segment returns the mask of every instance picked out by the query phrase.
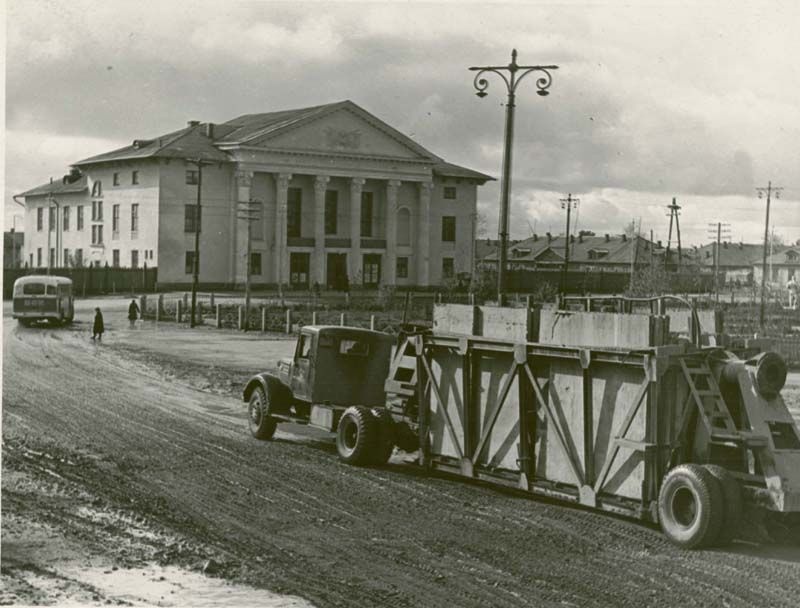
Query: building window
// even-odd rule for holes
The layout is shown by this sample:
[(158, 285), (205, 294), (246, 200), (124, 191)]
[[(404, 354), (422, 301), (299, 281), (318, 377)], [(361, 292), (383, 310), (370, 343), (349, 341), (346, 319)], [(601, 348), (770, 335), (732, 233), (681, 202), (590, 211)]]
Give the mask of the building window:
[(455, 216), (443, 216), (442, 221), (441, 238), (443, 242), (455, 242), (456, 238), (456, 220)]
[(42, 231), (43, 229), (43, 214), (44, 208), (40, 207), (38, 208), (37, 209), (37, 231)]
[(138, 268), (139, 266), (139, 251), (137, 250), (132, 250), (131, 253), (131, 268)]
[(92, 221), (103, 221), (103, 201), (93, 201), (92, 206)]
[(187, 251), (185, 254), (185, 274), (193, 274), (194, 270), (194, 266), (195, 252), (193, 251)]
[(309, 280), (310, 254), (303, 252), (294, 252), (290, 254), (290, 283), (293, 285), (299, 285), (308, 286)]
[(202, 215), (201, 209), (198, 209), (196, 204), (184, 205), (185, 233), (192, 233), (201, 231)]
[(397, 221), (397, 245), (407, 246), (411, 246), (411, 217), (410, 210), (405, 207), (398, 209), (396, 223)]
[(399, 279), (408, 279), (408, 257), (398, 257), (396, 261), (396, 277)]
[(82, 248), (78, 248), (75, 250), (74, 259), (75, 265), (80, 268), (83, 264), (83, 252)]
[(372, 228), (373, 220), (373, 192), (362, 192), (361, 209), (361, 237), (373, 237), (373, 232)]
[(117, 172), (113, 173), (113, 184), (114, 186), (118, 186), (119, 184), (119, 173), (115, 173)]
[(186, 170), (185, 175), (185, 183), (188, 185), (196, 185), (199, 183), (198, 174), (198, 170)]
[(337, 234), (338, 191), (332, 190), (328, 190), (325, 194), (325, 216), (324, 220), (325, 224), (325, 235), (333, 235)]
[(135, 203), (131, 205), (131, 232), (135, 233), (138, 232), (138, 212), (139, 204)]
[(31, 252), (29, 255), (29, 267), (33, 268), (34, 264), (33, 263), (33, 255)]
[(302, 190), (299, 188), (289, 188), (287, 195), (287, 237), (300, 237), (302, 232)]
[(42, 264), (42, 248), (37, 248), (37, 262), (36, 266), (41, 268)]
[(56, 222), (55, 215), (56, 209), (53, 207), (49, 207), (48, 212), (49, 210), (48, 217), (48, 222), (49, 230), (52, 231), (56, 228)]
[(103, 225), (92, 225), (92, 244), (99, 245), (103, 243)]
[(133, 170), (131, 176), (131, 182), (134, 186), (139, 184), (139, 173), (137, 170)]
[(84, 229), (84, 206), (81, 205), (77, 207), (76, 229), (80, 231)]
[(452, 278), (454, 275), (454, 258), (444, 257), (446, 258), (442, 258), (442, 277), (446, 279), (447, 278)]
[(380, 254), (365, 254), (363, 257), (363, 284), (366, 286), (377, 286), (380, 282), (381, 256)]
[(444, 199), (448, 199), (452, 200), (457, 198), (457, 191), (456, 187), (452, 186), (444, 186)]
[(250, 253), (250, 275), (261, 275), (262, 271), (261, 264), (261, 253)]
[(112, 252), (112, 266), (117, 269), (120, 265), (120, 250), (115, 248)]
[(68, 248), (64, 248), (63, 253), (63, 262), (62, 260), (63, 267), (67, 267), (71, 264), (69, 264), (70, 259), (69, 254), (69, 250)]
[(49, 262), (48, 266), (50, 267), (54, 267), (55, 265), (55, 255), (56, 251), (55, 248), (50, 248), (49, 253)]
[(119, 229), (120, 205), (116, 204), (112, 206), (112, 238), (117, 238)]
[(96, 181), (93, 183), (92, 190), (92, 197), (99, 197), (103, 196), (102, 189), (102, 185), (101, 181)]

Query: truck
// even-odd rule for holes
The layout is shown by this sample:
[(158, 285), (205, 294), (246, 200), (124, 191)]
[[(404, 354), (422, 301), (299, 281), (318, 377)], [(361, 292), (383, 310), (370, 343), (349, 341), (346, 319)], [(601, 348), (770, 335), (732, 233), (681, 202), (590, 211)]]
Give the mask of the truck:
[(476, 333), (480, 321), (510, 315), (527, 320), (532, 311), (508, 312), (469, 307), (448, 312), (448, 319), (461, 318), (463, 326), (401, 335), (397, 341), (379, 332), (345, 327), (303, 327), (292, 360), (278, 362), (277, 372), (256, 374), (246, 385), (242, 396), (248, 405), (250, 432), (258, 439), (271, 439), (279, 422), (308, 424), (335, 434), (338, 456), (349, 465), (374, 466), (386, 463), (395, 447), (416, 454), (416, 462), (426, 469), (489, 482), (658, 524), (672, 543), (687, 548), (725, 545), (741, 532), (744, 509), (749, 506), (795, 518), (800, 511), (800, 433), (780, 394), (788, 372), (781, 357), (772, 352), (733, 351), (721, 344), (703, 344), (699, 329), (690, 330), (691, 341), (667, 332), (669, 316), (560, 311), (548, 319), (621, 328), (636, 340), (642, 334), (658, 337), (655, 345), (633, 346), (547, 343), (553, 329), (534, 323), (516, 335), (513, 322), (503, 320), (502, 338)]

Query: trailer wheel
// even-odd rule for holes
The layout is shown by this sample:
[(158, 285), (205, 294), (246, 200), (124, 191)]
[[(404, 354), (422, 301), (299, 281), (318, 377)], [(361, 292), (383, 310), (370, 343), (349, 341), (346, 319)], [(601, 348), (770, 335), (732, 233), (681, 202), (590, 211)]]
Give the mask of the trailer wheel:
[(258, 386), (253, 391), (250, 397), (248, 409), (248, 422), (251, 433), (256, 439), (267, 440), (272, 438), (275, 432), (277, 426), (277, 422), (274, 417), (269, 416), (270, 403), (266, 392), (262, 386)]
[(719, 547), (730, 543), (740, 531), (743, 515), (743, 501), (740, 485), (727, 469), (718, 465), (705, 465), (704, 467), (718, 482), (721, 487), (723, 498), (723, 514), (721, 527), (715, 543)]
[(395, 422), (390, 413), (386, 409), (380, 408), (376, 408), (371, 411), (378, 422), (379, 428), (379, 439), (375, 447), (373, 463), (378, 466), (385, 465), (393, 453), (395, 445), (394, 438), (394, 428)]
[(700, 465), (692, 464), (683, 464), (670, 470), (663, 481), (658, 500), (658, 510), (661, 527), (666, 536), (675, 544), (683, 548), (692, 549), (712, 545), (716, 540), (723, 522), (723, 495), (721, 485), (709, 471)]
[(367, 407), (359, 406), (351, 406), (343, 413), (338, 425), (336, 441), (337, 451), (341, 460), (346, 463), (357, 466), (363, 466), (375, 463), (381, 437), (380, 422)]

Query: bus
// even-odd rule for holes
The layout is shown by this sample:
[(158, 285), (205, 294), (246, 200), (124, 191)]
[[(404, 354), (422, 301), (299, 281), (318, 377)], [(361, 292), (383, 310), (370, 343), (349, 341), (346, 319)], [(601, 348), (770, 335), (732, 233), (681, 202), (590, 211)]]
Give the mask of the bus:
[(72, 287), (72, 281), (68, 278), (56, 276), (30, 275), (19, 278), (14, 282), (12, 316), (21, 324), (26, 326), (41, 320), (50, 320), (60, 324), (71, 323), (74, 317), (74, 303)]

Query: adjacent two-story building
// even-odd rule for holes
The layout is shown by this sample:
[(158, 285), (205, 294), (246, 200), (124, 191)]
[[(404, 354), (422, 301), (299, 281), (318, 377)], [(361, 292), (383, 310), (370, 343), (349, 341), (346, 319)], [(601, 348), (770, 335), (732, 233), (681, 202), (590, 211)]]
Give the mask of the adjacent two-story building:
[[(178, 286), (191, 283), (196, 227), (200, 231), (199, 281), (205, 285), (231, 286), (244, 284), (249, 263), (251, 283), (342, 288), (351, 285), (438, 286), (446, 277), (473, 271), (477, 188), (492, 177), (448, 163), (349, 100), (305, 109), (246, 115), (221, 124), (190, 122), (186, 128), (157, 138), (134, 140), (130, 146), (73, 163), (73, 172), (60, 181), (25, 192), (26, 261), (33, 267), (87, 264), (126, 267), (158, 267), (159, 284)], [(201, 211), (197, 213), (198, 187)]]

